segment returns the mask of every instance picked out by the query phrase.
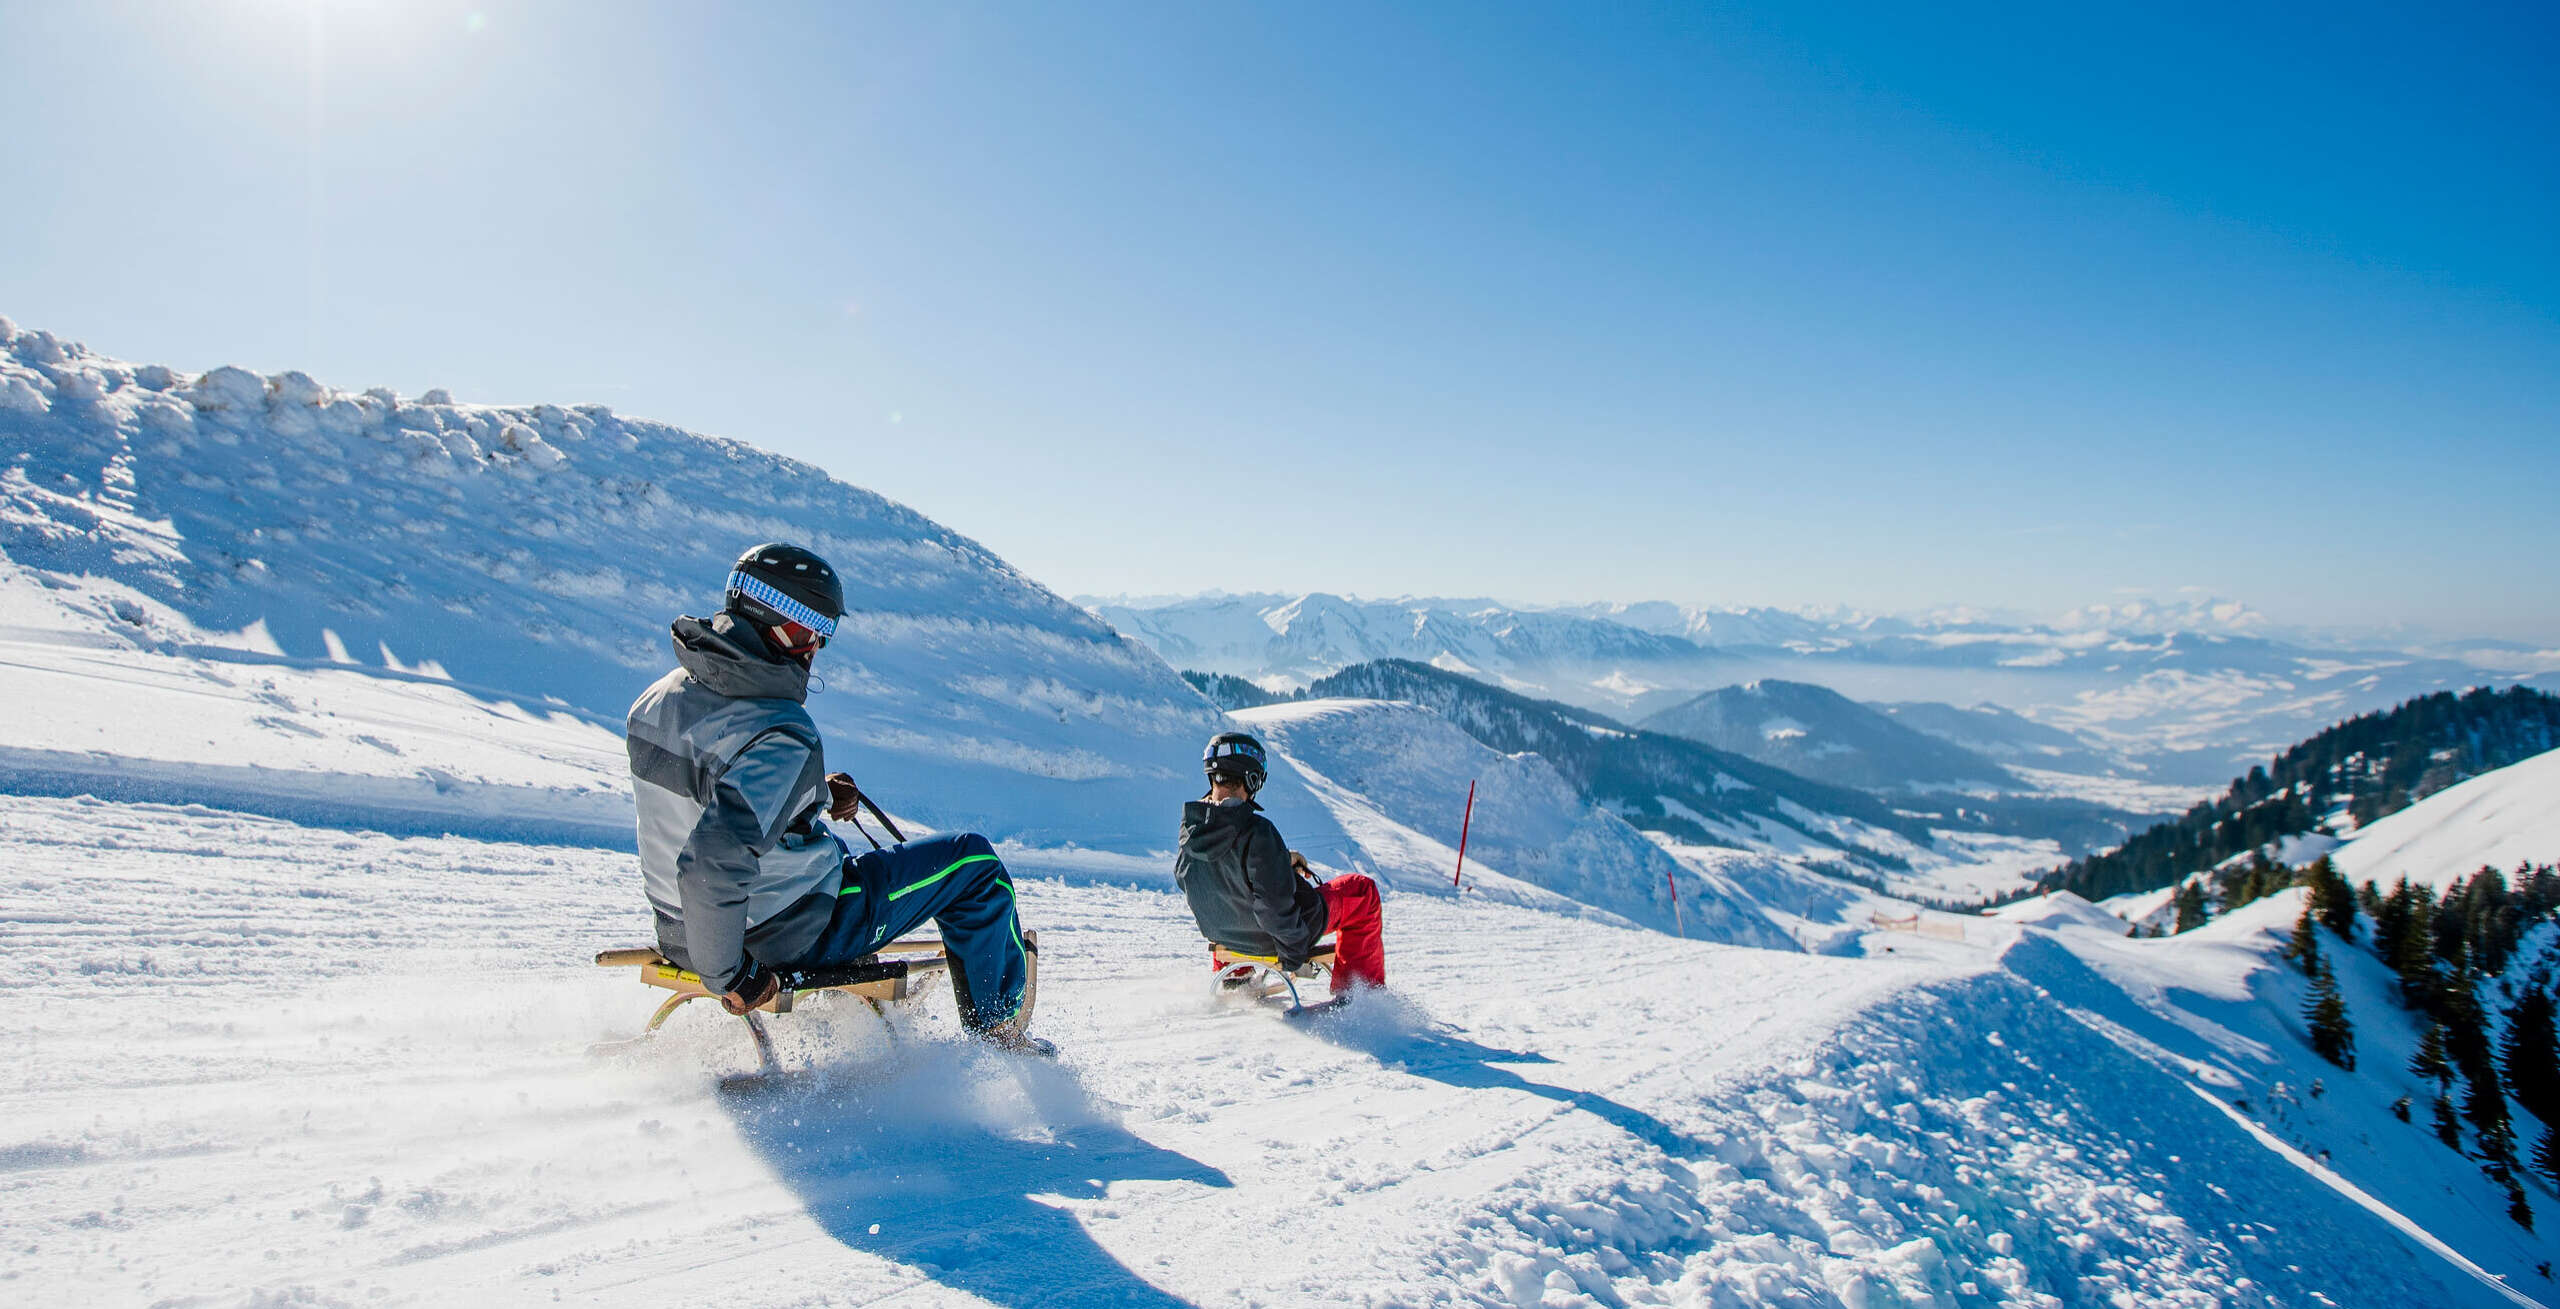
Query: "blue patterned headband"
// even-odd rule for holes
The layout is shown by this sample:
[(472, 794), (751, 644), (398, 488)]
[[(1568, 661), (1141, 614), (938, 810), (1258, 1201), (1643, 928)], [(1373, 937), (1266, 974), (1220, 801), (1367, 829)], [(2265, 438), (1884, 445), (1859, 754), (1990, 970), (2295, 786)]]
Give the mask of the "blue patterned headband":
[(838, 620), (821, 614), (766, 583), (742, 572), (734, 571), (728, 576), (728, 590), (741, 594), (762, 604), (789, 620), (829, 638), (835, 634)]

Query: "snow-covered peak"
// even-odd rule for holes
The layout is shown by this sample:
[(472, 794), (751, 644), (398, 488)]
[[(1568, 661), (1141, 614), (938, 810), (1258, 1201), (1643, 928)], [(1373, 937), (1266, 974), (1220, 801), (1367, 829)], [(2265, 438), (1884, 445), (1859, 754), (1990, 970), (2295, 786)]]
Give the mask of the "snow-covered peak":
[(432, 669), (484, 694), (573, 707), (608, 725), (668, 664), (666, 622), (716, 608), (731, 560), (760, 540), (791, 539), (827, 556), (844, 576), (850, 613), (816, 668), (827, 689), (810, 700), (836, 765), (918, 820), (1022, 839), (1160, 848), (1218, 715), (1155, 656), (955, 532), (808, 464), (594, 406), (492, 406), (335, 389), (296, 372), (263, 375), (231, 366), (199, 374), (128, 364), (13, 325), (0, 348), (0, 566), (25, 571), (94, 636), (136, 649), (394, 670)]

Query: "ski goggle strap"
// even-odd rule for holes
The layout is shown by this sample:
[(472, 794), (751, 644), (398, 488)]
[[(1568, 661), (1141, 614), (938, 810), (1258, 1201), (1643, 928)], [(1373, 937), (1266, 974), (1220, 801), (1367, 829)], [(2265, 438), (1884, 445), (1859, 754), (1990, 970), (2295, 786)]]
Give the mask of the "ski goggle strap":
[(829, 638), (836, 634), (837, 620), (822, 614), (764, 582), (741, 571), (732, 571), (727, 582), (728, 589), (756, 601), (789, 620)]
[(1204, 768), (1213, 769), (1221, 758), (1240, 758), (1248, 761), (1255, 770), (1267, 770), (1267, 763), (1265, 753), (1259, 744), (1250, 740), (1213, 741), (1204, 751), (1203, 760)]

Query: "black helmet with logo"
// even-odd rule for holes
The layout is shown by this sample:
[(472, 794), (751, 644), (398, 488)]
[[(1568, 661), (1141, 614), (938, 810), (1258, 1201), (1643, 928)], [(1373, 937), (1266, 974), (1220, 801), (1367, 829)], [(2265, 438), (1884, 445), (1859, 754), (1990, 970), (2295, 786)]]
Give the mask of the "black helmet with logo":
[(845, 610), (842, 584), (834, 569), (822, 558), (801, 546), (769, 542), (749, 549), (736, 561), (726, 583), (725, 607), (760, 630), (788, 621), (817, 632), (822, 639), (833, 635)]
[(1266, 752), (1260, 742), (1251, 735), (1239, 732), (1225, 732), (1213, 737), (1203, 752), (1203, 770), (1213, 781), (1223, 777), (1241, 781), (1249, 795), (1259, 791), (1267, 778)]

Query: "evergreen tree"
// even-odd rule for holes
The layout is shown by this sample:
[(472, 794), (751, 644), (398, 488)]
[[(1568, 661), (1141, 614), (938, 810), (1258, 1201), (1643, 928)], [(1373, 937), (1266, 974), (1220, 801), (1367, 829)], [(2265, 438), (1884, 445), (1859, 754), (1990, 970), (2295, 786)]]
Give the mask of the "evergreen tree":
[(2515, 1159), (2512, 1125), (2501, 1082), (2493, 1067), (2482, 1070), (2486, 1075), (2470, 1079), (2463, 1106), (2463, 1116), (2473, 1124), (2477, 1155), (2493, 1169), (2512, 1166)]
[(2521, 1182), (2511, 1175), (2504, 1180), (2509, 1200), (2508, 1217), (2529, 1232), (2533, 1230), (2533, 1215)]
[(2460, 1150), (2459, 1117), (2448, 1095), (2441, 1090), (2432, 1100), (2433, 1129), (2437, 1138), (2450, 1148)]
[(2370, 911), (2375, 920), (2374, 944), (2376, 952), (2386, 963), (2395, 966), (2412, 916), (2413, 888), (2404, 875), (2389, 893), (2380, 896), (2377, 904)]
[(2182, 934), (2204, 923), (2208, 918), (2200, 886), (2191, 880), (2182, 884), (2174, 899), (2175, 917), (2173, 932)]
[(2468, 1081), (2500, 1083), (2492, 1054), (2486, 1013), (2479, 999), (2477, 974), (2466, 969), (2443, 981), (2435, 1013), (2443, 1025), (2445, 1052), (2456, 1070)]
[(2440, 1093), (2448, 1091), (2453, 1073), (2453, 1068), (2447, 1054), (2444, 1034), (2441, 1024), (2431, 1021), (2425, 1030), (2409, 1067), (2412, 1075), (2437, 1084)]
[(2328, 856), (2323, 855), (2304, 870), (2303, 880), (2309, 888), (2308, 906), (2321, 923), (2343, 939), (2352, 940), (2357, 907), (2353, 889)]
[(2312, 989), (2302, 1013), (2310, 1026), (2311, 1042), (2316, 1052), (2332, 1063), (2349, 1070), (2355, 1067), (2353, 1030), (2343, 997), (2336, 984), (2333, 972), (2324, 958), (2315, 962)]
[(2560, 1133), (2555, 1133), (2555, 1129), (2546, 1128), (2537, 1143), (2533, 1153), (2533, 1167), (2545, 1178), (2556, 1186), (2560, 1186)]
[(2560, 1033), (2555, 1033), (2553, 996), (2541, 986), (2533, 986), (2505, 1012), (2506, 1026), (2501, 1052), (2506, 1084), (2518, 1103), (2545, 1123), (2560, 1122)]
[(2445, 1034), (2440, 1024), (2430, 1020), (2410, 1065), (2411, 1074), (2434, 1084), (2437, 1088), (2431, 1104), (2435, 1135), (2449, 1147), (2459, 1148), (2458, 1120), (2450, 1099), (2450, 1088), (2454, 1070), (2447, 1052)]
[(2385, 914), (2378, 917), (2377, 947), (2398, 978), (2403, 1002), (2415, 1010), (2433, 1012), (2440, 984), (2434, 961), (2431, 926), (2436, 908), (2432, 892), (2402, 877), (2386, 902)]
[(2307, 903), (2297, 922), (2285, 951), (2286, 956), (2301, 966), (2306, 974), (2316, 975), (2323, 965), (2313, 913)]

